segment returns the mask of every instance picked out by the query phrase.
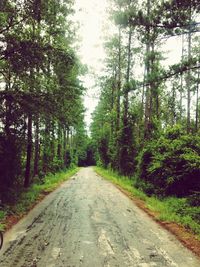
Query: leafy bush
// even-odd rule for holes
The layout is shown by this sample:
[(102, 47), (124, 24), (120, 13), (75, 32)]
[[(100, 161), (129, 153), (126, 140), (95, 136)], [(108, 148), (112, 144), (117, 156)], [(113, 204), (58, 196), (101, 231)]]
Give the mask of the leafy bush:
[(173, 128), (167, 129), (165, 133), (157, 140), (150, 141), (145, 147), (141, 153), (139, 158), (138, 173), (138, 180), (137, 185), (147, 192), (148, 194), (167, 195), (185, 196), (190, 195), (192, 191), (200, 191), (200, 137), (198, 136), (184, 134), (180, 126), (176, 126)]
[(190, 206), (199, 207), (200, 207), (200, 192), (194, 192), (193, 194), (188, 197), (187, 201)]
[(99, 151), (98, 151), (99, 153), (101, 162), (104, 167), (107, 167), (109, 163), (110, 159), (109, 158), (109, 150), (108, 146), (109, 148), (108, 140), (106, 138), (102, 138), (99, 142)]

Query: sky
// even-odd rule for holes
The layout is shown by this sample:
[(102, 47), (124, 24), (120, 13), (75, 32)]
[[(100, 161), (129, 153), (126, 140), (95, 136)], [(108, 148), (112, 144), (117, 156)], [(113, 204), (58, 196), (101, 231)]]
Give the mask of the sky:
[(75, 0), (75, 8), (76, 12), (75, 19), (80, 24), (79, 31), (78, 35), (80, 36), (80, 47), (78, 53), (80, 57), (82, 63), (87, 65), (89, 69), (88, 73), (85, 77), (81, 77), (83, 84), (87, 89), (86, 95), (84, 99), (84, 104), (86, 108), (86, 113), (85, 120), (88, 128), (91, 121), (91, 114), (94, 110), (97, 104), (99, 91), (95, 81), (95, 77), (101, 72), (103, 68), (103, 64), (102, 60), (105, 56), (103, 46), (103, 39), (102, 34), (105, 20), (106, 8), (106, 0)]

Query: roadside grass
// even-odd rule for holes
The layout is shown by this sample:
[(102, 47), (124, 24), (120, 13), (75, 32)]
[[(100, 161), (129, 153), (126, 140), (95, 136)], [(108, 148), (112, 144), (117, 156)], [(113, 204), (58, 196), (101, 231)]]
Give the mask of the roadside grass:
[(117, 174), (111, 170), (107, 170), (100, 167), (95, 167), (95, 171), (106, 179), (119, 186), (128, 192), (133, 196), (143, 201), (144, 201), (145, 207), (154, 212), (156, 219), (165, 222), (173, 223), (177, 223), (182, 226), (196, 234), (197, 238), (200, 239), (200, 207), (195, 207), (189, 205), (186, 198), (168, 197), (162, 199), (155, 196), (150, 196), (152, 197), (147, 196), (144, 192), (134, 187), (135, 182), (134, 178), (130, 179), (126, 177)]
[(0, 212), (0, 230), (3, 230), (7, 228), (7, 222), (6, 220), (8, 216), (14, 216), (19, 218), (23, 216), (25, 214), (37, 203), (39, 199), (51, 192), (55, 190), (60, 184), (67, 180), (76, 173), (79, 169), (78, 167), (74, 167), (65, 171), (62, 171), (55, 174), (49, 174), (45, 176), (42, 183), (36, 182), (38, 183), (33, 184), (27, 189), (22, 191), (19, 196), (15, 204), (11, 205), (6, 205)]

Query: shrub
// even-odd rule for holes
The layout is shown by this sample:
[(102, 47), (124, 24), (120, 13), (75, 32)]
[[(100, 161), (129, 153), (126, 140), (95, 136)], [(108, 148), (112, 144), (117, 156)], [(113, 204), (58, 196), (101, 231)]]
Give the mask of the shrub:
[(189, 196), (187, 200), (188, 204), (195, 207), (200, 207), (200, 192), (195, 192)]
[(141, 180), (138, 179), (137, 185), (150, 194), (185, 196), (190, 195), (192, 191), (200, 191), (200, 137), (198, 136), (184, 134), (181, 127), (177, 126), (169, 129), (157, 140), (153, 140), (148, 143), (140, 154), (138, 170), (139, 169), (138, 175)]

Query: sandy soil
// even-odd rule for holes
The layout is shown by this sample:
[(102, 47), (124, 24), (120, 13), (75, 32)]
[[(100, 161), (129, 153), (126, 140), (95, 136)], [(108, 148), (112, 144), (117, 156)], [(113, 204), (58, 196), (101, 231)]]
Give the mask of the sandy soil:
[(22, 220), (9, 231), (5, 236), (4, 248), (1, 252), (0, 259), (0, 266), (5, 267), (86, 267), (115, 267), (135, 266), (142, 267), (155, 266), (166, 267), (164, 266), (196, 267), (200, 267), (200, 261), (188, 250), (171, 234), (165, 230), (151, 219), (145, 212), (141, 210), (126, 196), (110, 183), (95, 174), (92, 168), (84, 168), (74, 177), (48, 196), (39, 204)]

